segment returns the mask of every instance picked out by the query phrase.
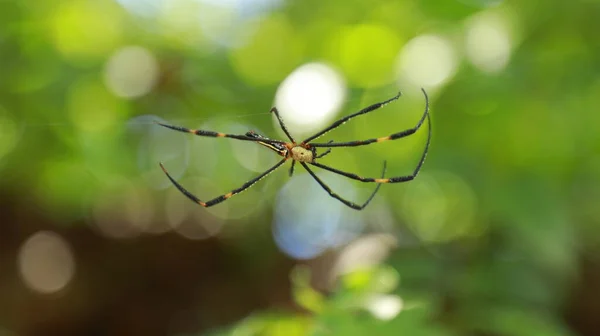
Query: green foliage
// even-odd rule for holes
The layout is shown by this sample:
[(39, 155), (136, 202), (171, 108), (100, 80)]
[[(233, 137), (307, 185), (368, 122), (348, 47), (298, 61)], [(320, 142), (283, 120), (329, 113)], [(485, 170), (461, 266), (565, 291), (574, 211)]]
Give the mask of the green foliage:
[[(349, 273), (340, 277), (338, 289), (326, 297), (312, 288), (310, 284), (310, 270), (299, 265), (292, 273), (293, 293), (299, 307), (307, 311), (307, 313), (289, 315), (270, 313), (255, 314), (228, 330), (217, 331), (208, 335), (245, 335), (249, 336), (264, 335), (318, 335), (388, 335), (400, 331), (409, 335), (427, 336), (450, 335), (437, 325), (433, 318), (431, 302), (402, 302), (397, 311), (384, 320), (369, 312), (373, 304), (383, 294), (395, 292), (399, 274), (393, 269), (385, 266), (366, 268)], [(394, 299), (399, 297), (390, 294)]]
[[(170, 2), (154, 14), (136, 15), (114, 0), (0, 1), (0, 190), (10, 206), (0, 209), (16, 222), (2, 225), (9, 229), (7, 249), (21, 244), (19, 233), (37, 229), (24, 214), (43, 213), (52, 229), (86, 230), (106, 198), (109, 222), (166, 223), (177, 216), (224, 229), (230, 234), (224, 244), (229, 254), (242, 250), (243, 263), (235, 268), (252, 270), (279, 258), (270, 230), (272, 208), (286, 174), (280, 171), (215, 209), (200, 213), (172, 200), (157, 161), (163, 161), (204, 198), (233, 190), (275, 161), (265, 149), (161, 131), (152, 121), (160, 118), (180, 125), (240, 133), (254, 128), (273, 138), (279, 136), (269, 112), (280, 84), (299, 66), (312, 62), (325, 62), (344, 77), (346, 98), (336, 117), (391, 96), (400, 86), (405, 96), (371, 116), (347, 123), (321, 139), (349, 140), (383, 136), (412, 126), (423, 108), (423, 99), (410, 76), (431, 75), (424, 85), (431, 97), (433, 141), (422, 173), (410, 184), (384, 185), (365, 216), (374, 231), (383, 227), (397, 238), (398, 247), (380, 264), (341, 275), (327, 294), (312, 288), (310, 270), (298, 266), (291, 274), (291, 294), (296, 310), (267, 308), (210, 335), (524, 335), (575, 335), (564, 316), (579, 276), (582, 256), (596, 258), (600, 244), (600, 37), (600, 1), (388, 0), (284, 1), (262, 12), (258, 5), (237, 12), (205, 1), (184, 0)], [(388, 174), (410, 173), (425, 140), (425, 131), (408, 138), (349, 150), (336, 148), (321, 162), (362, 175), (378, 174), (382, 160), (388, 160)], [(494, 57), (486, 60), (487, 47), (469, 49), (470, 33), (478, 15), (500, 19), (511, 47), (505, 64)], [(142, 75), (157, 72), (149, 90), (137, 97), (128, 91), (135, 86), (126, 69), (108, 74), (117, 54), (131, 46), (141, 46), (157, 63), (139, 70)], [(425, 65), (413, 69), (403, 53), (421, 35), (444, 40), (438, 53), (420, 56)], [(398, 298), (403, 303), (400, 312), (389, 320), (376, 317), (369, 305), (377, 298)], [(435, 82), (446, 66), (436, 62), (450, 45), (448, 76)], [(109, 77), (114, 76), (123, 87), (111, 88)], [(11, 250), (6, 260), (13, 266), (16, 252)], [(0, 319), (12, 327), (20, 319)]]

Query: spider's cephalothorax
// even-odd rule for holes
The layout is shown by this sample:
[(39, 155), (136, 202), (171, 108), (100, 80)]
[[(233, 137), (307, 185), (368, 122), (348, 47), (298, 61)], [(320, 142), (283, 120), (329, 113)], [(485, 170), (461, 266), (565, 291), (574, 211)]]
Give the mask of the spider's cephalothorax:
[(255, 138), (256, 139), (260, 139), (258, 143), (272, 150), (281, 156), (300, 162), (313, 163), (317, 157), (321, 157), (329, 151), (326, 151), (322, 156), (317, 156), (316, 148), (311, 146), (307, 144), (301, 145), (297, 144), (294, 142), (282, 144), (280, 143), (272, 143), (264, 142), (264, 140), (270, 141), (272, 140), (253, 131), (247, 131), (246, 136)]
[[(400, 93), (386, 101), (374, 104), (350, 115), (333, 122), (330, 126), (302, 141), (298, 144), (288, 131), (276, 108), (270, 110), (277, 118), (282, 129), (291, 142), (273, 140), (252, 131), (248, 132), (244, 135), (229, 134), (209, 131), (189, 129), (182, 127), (169, 125), (157, 122), (162, 126), (178, 131), (190, 133), (201, 136), (214, 137), (224, 137), (247, 141), (254, 141), (272, 150), (283, 157), (279, 162), (260, 175), (240, 187), (206, 202), (202, 201), (188, 191), (173, 179), (161, 163), (161, 167), (169, 179), (183, 194), (196, 203), (204, 207), (209, 207), (222, 202), (234, 195), (239, 193), (250, 187), (261, 179), (275, 170), (288, 160), (293, 160), (290, 169), (290, 177), (293, 173), (295, 163), (299, 162), (315, 180), (329, 195), (354, 209), (360, 210), (368, 205), (383, 183), (395, 183), (411, 181), (417, 176), (425, 160), (430, 143), (431, 133), (429, 110), (429, 102), (426, 92), (422, 89), (425, 99), (425, 107), (424, 112), (417, 124), (413, 127), (387, 136), (356, 141), (340, 142), (312, 143), (311, 141), (338, 127), (354, 117), (374, 111), (399, 98)], [(358, 175), (342, 171), (316, 162), (316, 160), (330, 153), (332, 147), (351, 147), (367, 145), (373, 143), (399, 139), (413, 134), (419, 130), (426, 118), (428, 122), (428, 136), (426, 144), (420, 159), (412, 174), (388, 178), (384, 178), (387, 164), (384, 160), (381, 178), (362, 177)], [(363, 182), (372, 182), (378, 184), (366, 202), (360, 205), (344, 199), (335, 193), (309, 168), (308, 164), (318, 167), (343, 176)], [(317, 154), (316, 147), (324, 147), (328, 149), (324, 152)]]
[(268, 141), (272, 140), (268, 138), (257, 133), (253, 131), (247, 131), (246, 136), (256, 139), (258, 143), (272, 150), (281, 156), (286, 157), (289, 155), (289, 149), (286, 143), (278, 143), (264, 142), (264, 140)]

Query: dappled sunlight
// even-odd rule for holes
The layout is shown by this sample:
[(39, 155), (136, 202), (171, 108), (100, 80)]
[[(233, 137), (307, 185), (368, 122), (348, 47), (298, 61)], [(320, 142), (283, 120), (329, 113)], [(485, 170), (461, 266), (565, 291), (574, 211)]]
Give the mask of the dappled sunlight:
[[(319, 63), (309, 63), (298, 68), (287, 77), (279, 86), (275, 100), (275, 104), (293, 137), (297, 134), (308, 134), (324, 127), (325, 123), (329, 122), (340, 108), (345, 97), (345, 84), (343, 79), (334, 69), (327, 65)], [(279, 124), (274, 116), (273, 119), (274, 127), (279, 129)], [(281, 130), (279, 135), (284, 136)]]
[(459, 60), (456, 50), (451, 41), (444, 37), (436, 35), (420, 35), (409, 41), (404, 47), (398, 56), (397, 61), (397, 70), (400, 80), (405, 80), (417, 87), (426, 87), (428, 88), (440, 86), (450, 80), (456, 72)]
[(400, 297), (396, 295), (378, 295), (371, 297), (368, 301), (367, 308), (374, 316), (380, 320), (390, 320), (396, 317), (401, 311), (404, 305), (404, 303)]
[[(29, 335), (345, 335), (592, 335), (600, 329), (599, 308), (588, 303), (600, 302), (600, 264), (593, 258), (600, 253), (600, 131), (600, 105), (598, 1), (409, 0), (357, 1), (329, 0), (71, 0), (29, 1), (5, 0), (0, 8), (0, 334)], [(291, 157), (259, 181), (249, 182), (281, 161), (291, 144), (266, 146), (243, 135), (250, 131), (288, 143), (271, 108), (276, 106), (290, 133), (299, 142), (334, 123), (334, 129), (293, 151), (319, 163), (367, 181), (383, 176), (377, 193), (363, 210), (354, 210), (329, 195), (297, 162), (290, 177)], [(340, 197), (361, 206), (378, 186), (315, 167), (314, 172)], [(429, 117), (419, 130), (412, 131), (424, 113), (423, 88), (428, 95)], [(411, 179), (431, 130), (430, 147), (417, 175)], [(335, 121), (364, 110), (368, 112), (339, 124)], [(399, 94), (398, 98), (379, 110), (379, 104)], [(177, 127), (208, 132), (178, 131)]]
[(148, 49), (138, 46), (127, 46), (116, 51), (108, 60), (106, 65), (104, 77), (105, 83), (112, 93), (123, 98), (135, 98), (147, 94), (152, 88), (157, 80), (158, 72), (158, 65), (156, 59)]
[[(332, 197), (315, 181), (307, 174), (299, 171), (280, 190), (275, 207), (273, 233), (275, 239), (278, 246), (283, 252), (296, 259), (310, 259), (322, 253), (326, 250), (346, 243), (357, 237), (363, 229), (364, 221), (361, 213), (351, 209)], [(350, 183), (339, 177), (328, 174), (318, 174), (335, 192), (345, 198), (355, 200), (358, 194)], [(302, 166), (295, 169), (302, 170)]]
[(27, 239), (19, 248), (18, 261), (19, 273), (23, 282), (33, 291), (43, 294), (52, 294), (62, 290), (70, 283), (75, 274), (75, 261), (73, 253), (68, 242), (59, 235), (51, 231), (38, 231)]
[(495, 12), (484, 12), (474, 16), (467, 21), (466, 30), (466, 55), (470, 62), (479, 69), (484, 72), (495, 73), (502, 71), (509, 62), (513, 43), (508, 28), (509, 26), (505, 17)]
[(396, 237), (392, 234), (379, 233), (381, 234), (371, 234), (362, 236), (349, 244), (339, 251), (333, 270), (334, 275), (337, 276), (348, 273), (355, 270), (378, 265), (384, 261), (392, 250), (397, 246), (398, 242)]

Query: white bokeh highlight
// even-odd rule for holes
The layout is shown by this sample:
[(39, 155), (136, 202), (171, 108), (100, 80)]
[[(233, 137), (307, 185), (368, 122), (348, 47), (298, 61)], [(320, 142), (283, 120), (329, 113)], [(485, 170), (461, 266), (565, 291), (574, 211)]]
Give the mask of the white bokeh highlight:
[(359, 269), (363, 269), (377, 265), (387, 258), (391, 250), (397, 246), (397, 238), (390, 234), (379, 233), (381, 234), (372, 234), (363, 236), (347, 245), (338, 255), (333, 268), (334, 272), (334, 276), (339, 276)]
[(145, 48), (138, 46), (127, 46), (116, 51), (109, 59), (105, 67), (104, 76), (105, 84), (110, 91), (117, 96), (124, 98), (134, 98), (142, 96), (148, 93), (156, 83), (159, 71), (157, 62), (154, 56)]
[(512, 43), (508, 26), (505, 19), (499, 15), (494, 13), (481, 13), (468, 20), (466, 26), (465, 46), (467, 59), (481, 71), (489, 73), (496, 73), (502, 71), (508, 63), (511, 55)]
[(454, 47), (450, 41), (443, 37), (435, 35), (421, 35), (410, 40), (405, 46), (400, 53), (397, 60), (397, 69), (400, 79), (405, 80), (417, 87), (437, 87), (442, 85), (451, 79), (456, 72), (458, 63), (458, 58)]
[(404, 305), (402, 300), (399, 296), (393, 295), (376, 295), (371, 298), (368, 302), (366, 307), (372, 315), (378, 319), (383, 320), (390, 320), (394, 318), (399, 314), (402, 309)]
[(18, 254), (18, 263), (19, 273), (23, 281), (28, 287), (37, 292), (44, 294), (51, 294), (61, 290), (72, 280), (75, 272), (75, 263), (73, 253), (67, 241), (59, 235), (50, 231), (41, 231), (34, 234), (27, 239), (20, 248)]
[[(275, 103), (290, 132), (294, 134), (305, 134), (317, 131), (333, 118), (335, 114), (341, 107), (345, 97), (346, 85), (341, 75), (330, 66), (320, 63), (309, 63), (298, 68), (289, 75), (282, 83), (278, 89), (276, 96)], [(274, 118), (274, 124), (279, 128), (278, 122)]]

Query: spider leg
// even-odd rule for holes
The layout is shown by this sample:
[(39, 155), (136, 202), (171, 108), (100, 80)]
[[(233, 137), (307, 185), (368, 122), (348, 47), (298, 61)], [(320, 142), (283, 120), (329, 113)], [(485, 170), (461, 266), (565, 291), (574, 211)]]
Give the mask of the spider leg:
[(155, 121), (157, 124), (170, 129), (186, 133), (191, 133), (199, 136), (214, 137), (222, 137), (231, 138), (248, 141), (261, 142), (272, 144), (285, 144), (285, 142), (283, 141), (264, 138), (252, 137), (245, 135), (240, 135), (223, 133), (219, 132), (209, 131), (202, 130), (190, 129), (183, 127), (170, 125)]
[(334, 143), (310, 143), (309, 145), (313, 147), (351, 147), (367, 145), (372, 143), (398, 139), (414, 134), (421, 126), (424, 122), (426, 118), (429, 120), (429, 99), (424, 89), (422, 89), (426, 101), (426, 105), (422, 116), (416, 126), (412, 128), (396, 133), (383, 137), (357, 141), (344, 142)]
[(291, 177), (293, 175), (294, 171), (294, 166), (296, 161), (294, 160), (293, 159), (289, 172), (289, 176)]
[[(315, 159), (321, 158), (325, 156), (331, 152), (331, 148), (328, 149), (324, 152), (316, 156)], [(333, 143), (333, 140), (331, 140), (327, 143)]]
[[(299, 162), (307, 171), (326, 192), (332, 197), (339, 200), (346, 205), (356, 210), (361, 210), (365, 208), (370, 202), (378, 191), (381, 185), (382, 184), (378, 184), (376, 188), (365, 202), (361, 205), (352, 202), (345, 199), (341, 197), (335, 193), (320, 179), (316, 175), (304, 162)], [(382, 179), (384, 177), (386, 170), (386, 161), (384, 161), (382, 174), (381, 177)]]
[(414, 179), (419, 173), (426, 158), (428, 151), (430, 143), (431, 137), (431, 133), (430, 118), (427, 114), (428, 124), (429, 124), (428, 131), (428, 136), (425, 148), (417, 165), (412, 174), (408, 175), (388, 178), (367, 178), (361, 177), (355, 174), (342, 171), (319, 163), (313, 161), (310, 164), (329, 171), (363, 182), (388, 183), (397, 183), (410, 181)]
[(301, 143), (307, 143), (338, 127), (354, 117), (374, 111), (396, 100), (401, 96), (401, 92), (398, 92), (397, 95), (385, 101), (373, 104), (355, 113), (348, 116), (342, 118), (334, 122), (329, 126), (321, 131), (306, 139)]
[(217, 204), (222, 202), (239, 193), (247, 189), (260, 180), (275, 170), (283, 164), (288, 158), (285, 158), (267, 170), (257, 177), (245, 183), (239, 188), (235, 189), (228, 193), (217, 197), (208, 201), (204, 202), (199, 199), (173, 179), (161, 162), (160, 166), (169, 179), (175, 186), (182, 193), (188, 198), (194, 202), (204, 207), (209, 207)]
[(276, 107), (273, 107), (271, 110), (272, 114), (273, 112), (277, 118), (281, 128), (290, 140), (291, 142), (295, 143), (295, 141), (287, 129), (287, 128), (284, 123), (282, 118), (280, 116), (278, 111)]
[(325, 156), (331, 152), (331, 148), (328, 149), (324, 152), (318, 155), (317, 155), (315, 159), (317, 159), (321, 158)]

